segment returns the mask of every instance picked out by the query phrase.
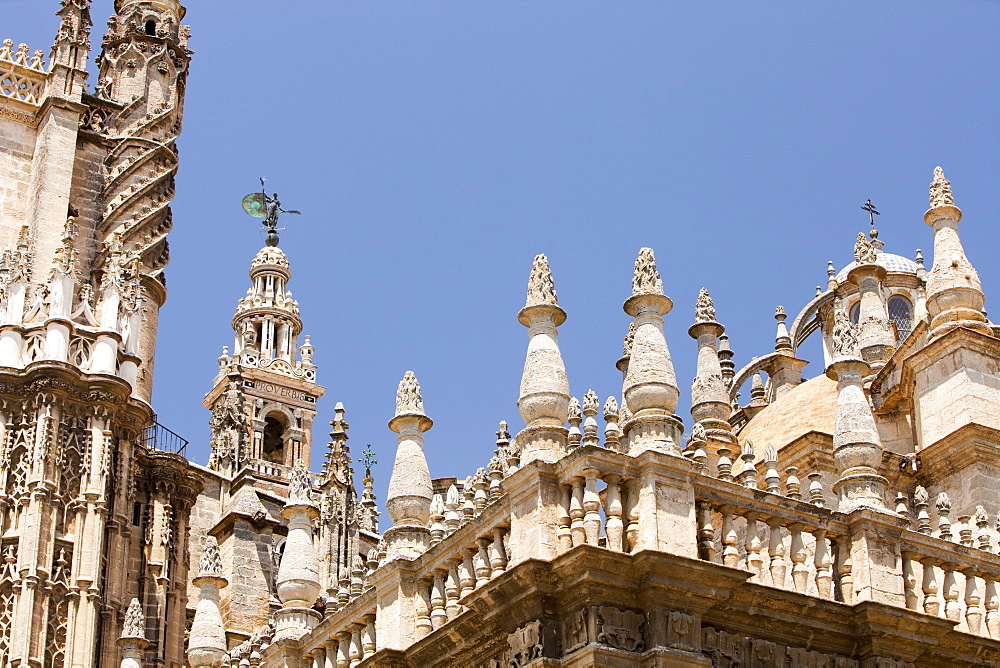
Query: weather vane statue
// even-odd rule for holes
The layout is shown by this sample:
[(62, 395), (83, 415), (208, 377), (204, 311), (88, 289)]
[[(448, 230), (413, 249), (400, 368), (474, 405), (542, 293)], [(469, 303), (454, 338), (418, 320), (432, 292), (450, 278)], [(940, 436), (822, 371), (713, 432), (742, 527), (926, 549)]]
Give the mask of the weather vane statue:
[(245, 212), (256, 218), (263, 218), (263, 225), (267, 233), (265, 242), (267, 246), (273, 247), (277, 246), (279, 241), (278, 232), (286, 228), (278, 228), (279, 214), (284, 213), (301, 215), (301, 211), (293, 210), (286, 210), (281, 208), (281, 203), (276, 192), (269, 198), (264, 188), (265, 180), (262, 176), (260, 180), (262, 188), (261, 192), (247, 194), (242, 201), (242, 206)]

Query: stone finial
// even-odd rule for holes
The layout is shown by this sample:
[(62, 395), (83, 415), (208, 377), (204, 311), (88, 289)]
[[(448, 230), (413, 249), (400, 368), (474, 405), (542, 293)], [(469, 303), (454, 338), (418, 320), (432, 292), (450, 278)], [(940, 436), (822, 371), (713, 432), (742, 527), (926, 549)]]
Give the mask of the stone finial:
[(696, 304), (695, 315), (695, 320), (697, 323), (706, 322), (716, 322), (716, 312), (713, 301), (706, 288), (701, 288)]
[(311, 486), (309, 472), (303, 461), (299, 459), (295, 463), (291, 472), (289, 490), (289, 494), (287, 502), (288, 505), (297, 504), (309, 504), (313, 503), (311, 491)]
[(592, 410), (595, 416), (598, 410), (599, 410), (600, 404), (598, 395), (591, 389), (584, 395), (583, 408), (584, 414)]
[(845, 311), (841, 308), (835, 308), (834, 313), (834, 325), (831, 337), (833, 358), (860, 358), (860, 353), (858, 349), (858, 339), (855, 325), (851, 323)]
[(217, 540), (213, 535), (206, 536), (202, 554), (198, 576), (201, 577), (221, 577), (223, 574), (221, 557)]
[(867, 239), (864, 233), (858, 233), (854, 249), (854, 253), (855, 261), (859, 264), (870, 264), (877, 262), (877, 250), (874, 244)]
[(945, 206), (955, 206), (955, 203), (950, 182), (945, 177), (942, 167), (938, 166), (934, 169), (934, 176), (929, 188), (929, 194), (930, 208), (935, 208)]
[(635, 265), (632, 286), (632, 296), (647, 294), (664, 295), (662, 280), (656, 266), (653, 249), (644, 246), (639, 252)]
[(145, 638), (144, 617), (142, 606), (138, 598), (133, 598), (128, 607), (125, 614), (121, 638)]
[(764, 405), (767, 403), (766, 398), (766, 392), (761, 375), (760, 371), (758, 371), (753, 374), (752, 378), (750, 395), (751, 399), (750, 405)]
[(779, 482), (780, 484), (780, 475), (777, 469), (778, 456), (776, 450), (771, 444), (765, 449), (764, 460), (767, 468), (765, 474), (766, 492), (777, 495), (780, 491)]
[(791, 339), (787, 327), (785, 323), (787, 315), (783, 306), (780, 305), (776, 307), (774, 317), (777, 323), (775, 341), (775, 351), (790, 354), (794, 354)]
[(526, 306), (549, 305), (558, 305), (557, 295), (554, 286), (554, 282), (547, 258), (543, 253), (535, 256), (529, 278), (527, 291)]
[(412, 371), (407, 371), (398, 386), (396, 400), (396, 416), (408, 414), (424, 414), (424, 408), (420, 385), (415, 375)]
[(568, 415), (570, 420), (575, 419), (582, 419), (582, 410), (581, 405), (579, 401), (576, 397), (571, 397), (568, 408)]
[(623, 341), (623, 357), (627, 358), (631, 356), (635, 333), (635, 321), (630, 322), (628, 331)]
[(827, 262), (827, 289), (832, 290), (836, 288), (838, 284), (836, 277), (836, 272), (834, 264), (832, 260)]

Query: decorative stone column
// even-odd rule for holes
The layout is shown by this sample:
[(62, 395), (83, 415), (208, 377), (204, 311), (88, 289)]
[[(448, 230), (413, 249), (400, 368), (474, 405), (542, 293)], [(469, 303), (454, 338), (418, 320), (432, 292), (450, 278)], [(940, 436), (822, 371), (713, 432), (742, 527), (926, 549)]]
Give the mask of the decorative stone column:
[(692, 384), (692, 403), (691, 412), (693, 420), (702, 426), (710, 449), (714, 452), (721, 443), (736, 445), (737, 441), (731, 430), (728, 420), (731, 410), (727, 389), (723, 377), (717, 347), (717, 340), (726, 330), (716, 319), (716, 310), (707, 289), (702, 288), (698, 297), (695, 312), (695, 323), (688, 330), (690, 336), (698, 341), (697, 372)]
[(833, 361), (826, 371), (828, 377), (838, 382), (838, 398), (833, 442), (835, 466), (839, 477), (833, 488), (839, 499), (839, 510), (846, 513), (864, 507), (889, 514), (884, 502), (887, 480), (878, 473), (883, 450), (870, 406), (863, 387), (863, 380), (871, 368), (859, 356), (857, 333), (842, 308), (836, 308), (834, 318), (834, 329), (832, 335)]
[(126, 612), (122, 633), (117, 642), (122, 649), (122, 659), (119, 668), (142, 668), (142, 654), (149, 644), (145, 637), (144, 622), (144, 615), (141, 604), (137, 598), (133, 598)]
[(312, 497), (308, 471), (302, 460), (298, 460), (292, 470), (289, 489), (289, 496), (282, 510), (282, 514), (288, 522), (288, 532), (276, 580), (277, 595), (283, 607), (275, 613), (275, 641), (294, 640), (307, 633), (320, 622), (323, 616), (312, 608), (317, 599), (320, 589), (318, 561), (313, 542), (313, 522), (320, 514)]
[(432, 489), (429, 469), (423, 449), (424, 438), (422, 434), (432, 427), (433, 421), (425, 414), (420, 385), (412, 371), (407, 371), (400, 383), (397, 391), (395, 416), (389, 422), (389, 428), (399, 434), (396, 455), (389, 484), (386, 507), (393, 526), (385, 532), (387, 559), (391, 560), (399, 558), (414, 559), (427, 550), (430, 544), (429, 524)]
[(872, 239), (868, 241), (863, 233), (859, 233), (854, 250), (856, 265), (848, 274), (847, 281), (858, 286), (860, 296), (858, 326), (858, 341), (861, 358), (871, 366), (877, 369), (885, 365), (895, 350), (895, 341), (882, 292), (882, 284), (887, 274), (886, 268), (877, 263), (879, 251), (882, 244), (877, 238), (877, 230), (872, 230)]
[(214, 536), (208, 536), (205, 543), (198, 576), (191, 581), (200, 590), (199, 599), (190, 632), (187, 653), (187, 658), (191, 668), (219, 668), (227, 656), (228, 650), (220, 607), (220, 590), (229, 583), (223, 575), (221, 559), (217, 542)]
[(557, 461), (566, 453), (568, 432), (565, 426), (568, 416), (570, 398), (567, 374), (557, 341), (557, 327), (566, 320), (566, 312), (558, 306), (552, 275), (545, 255), (537, 255), (534, 259), (528, 285), (526, 305), (518, 314), (519, 322), (529, 328), (529, 343), (520, 388), (518, 407), (526, 426), (517, 436), (522, 467), (534, 460)]
[(626, 313), (635, 318), (635, 332), (623, 386), (623, 396), (632, 416), (622, 426), (628, 445), (628, 452), (634, 455), (645, 450), (654, 449), (680, 455), (678, 443), (683, 429), (681, 421), (674, 414), (679, 395), (675, 374), (663, 330), (663, 316), (672, 309), (672, 301), (663, 294), (662, 281), (656, 267), (652, 248), (642, 248), (636, 260), (631, 297), (622, 305)]
[(934, 229), (934, 251), (933, 266), (927, 277), (927, 312), (931, 319), (931, 339), (937, 338), (956, 327), (967, 327), (986, 334), (991, 334), (986, 317), (983, 312), (985, 298), (978, 273), (967, 258), (958, 233), (958, 224), (963, 214), (955, 204), (950, 183), (939, 166), (934, 169), (934, 178), (930, 186), (930, 207), (924, 215), (924, 221)]

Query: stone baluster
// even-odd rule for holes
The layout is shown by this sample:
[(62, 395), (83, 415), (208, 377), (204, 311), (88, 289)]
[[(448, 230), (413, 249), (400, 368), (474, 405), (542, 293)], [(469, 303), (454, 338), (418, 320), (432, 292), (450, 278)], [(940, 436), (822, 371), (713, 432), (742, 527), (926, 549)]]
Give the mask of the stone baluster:
[(376, 614), (366, 614), (364, 617), (365, 624), (362, 636), (362, 647), (364, 655), (366, 658), (375, 652), (377, 647), (376, 630)]
[(805, 563), (807, 558), (807, 554), (803, 539), (803, 525), (800, 523), (791, 523), (788, 527), (791, 535), (790, 546), (790, 557), (792, 564), (792, 578), (795, 591), (802, 594), (806, 593), (808, 574), (808, 568)]
[(496, 577), (505, 571), (507, 566), (508, 560), (504, 544), (504, 530), (498, 527), (493, 529), (493, 541), (490, 546), (490, 562), (492, 570), (492, 577)]
[(741, 459), (743, 463), (743, 467), (739, 477), (742, 485), (749, 488), (757, 489), (757, 472), (755, 462), (754, 464), (755, 455), (753, 443), (747, 438), (742, 445), (741, 450)]
[(600, 441), (598, 434), (599, 429), (596, 419), (600, 406), (598, 395), (593, 390), (589, 390), (584, 397), (582, 410), (584, 417), (582, 445), (587, 446), (600, 446)]
[(584, 478), (576, 477), (571, 480), (572, 488), (572, 493), (570, 507), (571, 528), (572, 542), (574, 547), (586, 543), (586, 532), (584, 522), (584, 516), (585, 512), (583, 504), (584, 496)]
[(921, 486), (916, 486), (913, 497), (913, 505), (916, 512), (916, 531), (926, 535), (931, 535), (931, 521), (928, 511), (929, 501), (929, 497), (925, 488)]
[(633, 551), (638, 544), (639, 530), (639, 506), (638, 502), (639, 490), (639, 484), (638, 480), (634, 479), (628, 481), (624, 486), (625, 495), (624, 514), (626, 521), (625, 535), (627, 544), (625, 549), (629, 552)]
[(604, 405), (603, 412), (603, 417), (606, 422), (605, 433), (605, 447), (610, 450), (615, 451), (620, 451), (620, 430), (618, 422), (619, 420), (619, 408), (616, 400), (614, 396), (609, 396)]
[(439, 494), (435, 494), (430, 505), (430, 545), (438, 544), (443, 538), (445, 534), (444, 516), (445, 512), (445, 506), (443, 497)]
[(364, 652), (362, 642), (362, 633), (365, 627), (363, 624), (355, 623), (349, 627), (351, 631), (350, 667), (355, 668), (360, 664), (364, 657)]
[(906, 608), (910, 610), (918, 610), (919, 598), (916, 591), (917, 583), (915, 564), (918, 558), (912, 551), (901, 550), (903, 578), (904, 580), (904, 595)]
[(583, 471), (585, 478), (583, 505), (585, 514), (583, 522), (587, 544), (595, 546), (599, 544), (600, 531), (602, 522), (599, 512), (600, 506), (600, 500), (597, 488), (597, 471), (592, 468), (587, 468)]
[(737, 568), (739, 564), (739, 554), (737, 546), (738, 540), (738, 535), (735, 528), (733, 509), (727, 506), (721, 508), (722, 521), (723, 565), (733, 568)]
[(976, 540), (978, 549), (984, 551), (990, 551), (991, 547), (991, 537), (989, 531), (989, 518), (983, 506), (977, 506), (973, 520), (977, 528)]
[(934, 616), (938, 616), (940, 608), (940, 599), (938, 595), (938, 589), (937, 578), (935, 568), (935, 559), (928, 557), (924, 557), (920, 560), (923, 566), (922, 589), (924, 597), (923, 607), (925, 613)]
[(712, 520), (712, 512), (711, 505), (706, 501), (696, 501), (696, 508), (697, 536), (699, 558), (706, 561), (714, 562), (716, 550), (715, 545), (715, 530)]
[(972, 548), (974, 545), (973, 538), (972, 519), (971, 515), (962, 515), (958, 517), (959, 529), (959, 543), (966, 547)]
[(963, 569), (963, 573), (966, 582), (964, 599), (966, 614), (966, 622), (969, 632), (976, 635), (980, 634), (982, 620), (983, 616), (982, 599), (978, 584), (976, 569), (972, 568)]
[(326, 668), (326, 656), (325, 647), (318, 647), (313, 650), (311, 663), (313, 668)]
[(620, 477), (616, 474), (607, 474), (604, 479), (607, 485), (605, 496), (605, 509), (606, 522), (605, 526), (606, 540), (606, 546), (610, 551), (623, 552), (624, 524), (622, 518), (622, 505), (619, 485)]
[(573, 544), (571, 529), (571, 518), (570, 511), (572, 504), (572, 498), (573, 492), (572, 485), (559, 485), (558, 492), (560, 498), (560, 502), (558, 506), (558, 517), (557, 538), (560, 552), (564, 552), (572, 548)]
[(732, 461), (729, 456), (732, 451), (724, 440), (717, 449), (718, 458), (717, 463), (717, 479), (729, 482), (733, 482), (734, 478), (732, 472)]
[(746, 526), (744, 544), (746, 555), (746, 569), (752, 573), (750, 580), (753, 582), (761, 582), (761, 577), (762, 565), (763, 559), (761, 555), (762, 543), (760, 533), (760, 523), (758, 520), (759, 514), (752, 511), (744, 513), (746, 521)]
[(337, 668), (350, 668), (351, 660), (351, 653), (352, 635), (350, 631), (342, 631), (337, 634), (338, 643), (337, 664)]
[(945, 492), (941, 492), (936, 499), (935, 503), (939, 516), (938, 530), (939, 538), (948, 541), (953, 541), (953, 536), (951, 530), (951, 523), (950, 519), (951, 503), (949, 497)]
[(854, 603), (853, 571), (852, 568), (852, 548), (849, 536), (842, 536), (838, 542), (839, 557), (838, 564), (838, 572), (843, 600), (843, 602), (849, 605)]
[(943, 584), (943, 591), (945, 602), (945, 616), (949, 621), (958, 622), (960, 619), (959, 591), (956, 576), (956, 564), (948, 562), (941, 565), (944, 573)]
[(764, 460), (766, 465), (765, 479), (766, 491), (771, 494), (778, 495), (780, 492), (779, 482), (780, 484), (780, 476), (777, 467), (777, 452), (772, 446), (768, 446), (765, 452)]
[(475, 585), (476, 588), (483, 586), (489, 582), (491, 571), (489, 556), (489, 539), (483, 538), (479, 538), (477, 541), (478, 548), (476, 552), (474, 571), (476, 580)]
[(488, 488), (489, 484), (485, 468), (478, 468), (475, 475), (473, 476), (474, 502), (475, 513), (477, 517), (484, 510), (490, 499)]
[(688, 450), (685, 454), (690, 456), (700, 474), (706, 474), (708, 467), (708, 455), (706, 451), (707, 443), (707, 433), (703, 425), (696, 423), (692, 429), (691, 437), (688, 446)]
[(822, 474), (818, 472), (814, 471), (808, 474), (809, 484), (809, 502), (820, 508), (825, 508), (825, 502), (822, 484)]
[(902, 517), (908, 517), (908, 500), (905, 494), (898, 492), (895, 501), (895, 512)]
[(462, 495), (463, 501), (461, 511), (461, 524), (463, 525), (475, 518), (476, 513), (475, 496), (474, 477), (470, 476), (463, 482)]
[(462, 558), (459, 564), (459, 574), (460, 596), (463, 598), (474, 591), (476, 584), (476, 576), (474, 562), (474, 557), (477, 553), (477, 549), (467, 548), (462, 551)]
[(798, 467), (792, 466), (786, 468), (785, 496), (790, 499), (801, 500), (801, 485), (798, 476)]
[(817, 594), (821, 599), (832, 599), (832, 564), (828, 542), (825, 529), (819, 528), (812, 531), (815, 541), (814, 557), (815, 575), (815, 581)]
[(784, 588), (786, 568), (784, 547), (781, 524), (779, 519), (775, 517), (771, 517), (768, 521), (769, 532), (768, 541), (769, 570), (773, 587)]
[(570, 425), (567, 438), (568, 446), (571, 449), (581, 445), (583, 433), (581, 429), (581, 425), (583, 421), (582, 407), (579, 401), (576, 397), (571, 397), (568, 408), (568, 422)]
[(491, 503), (499, 499), (503, 492), (502, 481), (503, 480), (505, 464), (499, 457), (495, 457), (490, 460), (487, 471), (489, 480), (488, 495), (488, 501)]
[(362, 593), (364, 585), (364, 563), (360, 555), (355, 555), (352, 561), (351, 582), (351, 597), (354, 598), (358, 596)]
[(984, 588), (985, 589), (986, 627), (990, 638), (996, 640), (1000, 640), (1000, 594), (998, 590), (997, 582), (993, 577), (985, 579)]
[(439, 568), (434, 571), (433, 580), (433, 587), (430, 600), (431, 610), (430, 616), (432, 625), (434, 630), (438, 629), (448, 621), (448, 616), (446, 610), (446, 602), (445, 579), (447, 575), (447, 569), (443, 568)]
[(445, 535), (450, 535), (456, 531), (461, 525), (461, 515), (460, 510), (461, 498), (460, 493), (456, 485), (452, 484), (446, 492), (445, 505)]
[(461, 562), (461, 558), (450, 560), (446, 567), (445, 590), (445, 597), (446, 601), (445, 606), (448, 620), (454, 619), (461, 611), (459, 603), (459, 599), (460, 591), (458, 573), (458, 566)]
[(415, 600), (415, 612), (416, 620), (415, 625), (418, 638), (422, 638), (431, 632), (434, 628), (431, 619), (431, 591), (434, 586), (433, 582), (429, 582), (426, 580), (421, 580), (417, 582), (417, 596)]

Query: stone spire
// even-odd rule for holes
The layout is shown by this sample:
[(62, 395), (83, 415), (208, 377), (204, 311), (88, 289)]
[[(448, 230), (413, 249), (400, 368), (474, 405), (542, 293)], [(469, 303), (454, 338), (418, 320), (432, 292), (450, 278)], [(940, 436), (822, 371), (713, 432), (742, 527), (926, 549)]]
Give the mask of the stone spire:
[(88, 76), (86, 69), (90, 48), (90, 29), (93, 25), (90, 14), (90, 0), (61, 0), (61, 8), (56, 12), (60, 19), (60, 25), (50, 53), (50, 66), (52, 75), (47, 83), (48, 90), (52, 93), (78, 100), (84, 90), (85, 82)]
[(634, 454), (647, 449), (657, 449), (680, 455), (679, 439), (684, 426), (674, 414), (679, 395), (675, 374), (663, 330), (663, 317), (672, 307), (672, 301), (663, 294), (662, 280), (657, 270), (652, 248), (641, 248), (636, 261), (632, 285), (632, 296), (622, 305), (626, 313), (635, 318), (635, 335), (623, 385), (623, 398), (632, 416), (623, 426), (629, 453)]
[(122, 633), (117, 642), (122, 649), (122, 659), (119, 668), (142, 668), (142, 654), (149, 644), (145, 637), (144, 620), (144, 613), (138, 598), (133, 598), (126, 611)]
[(347, 445), (349, 425), (345, 418), (346, 411), (342, 402), (337, 402), (334, 407), (335, 417), (330, 423), (331, 427), (330, 440), (327, 446), (327, 452), (323, 467), (324, 478), (328, 481), (336, 481), (342, 484), (349, 484), (351, 478), (350, 467), (350, 449)]
[(731, 348), (728, 335), (722, 334), (719, 338), (718, 356), (719, 358), (723, 381), (728, 389), (735, 375), (735, 363), (733, 362), (734, 352)]
[(957, 327), (967, 327), (983, 333), (991, 334), (983, 311), (985, 299), (978, 273), (967, 258), (958, 233), (958, 224), (962, 216), (961, 210), (955, 205), (950, 183), (945, 177), (941, 167), (936, 167), (930, 189), (930, 207), (924, 215), (924, 221), (934, 229), (934, 259), (931, 271), (927, 274), (927, 312), (931, 319), (931, 338), (936, 338)]
[(775, 352), (790, 355), (794, 355), (794, 351), (791, 339), (785, 321), (787, 317), (784, 307), (780, 305), (776, 307), (774, 317), (777, 322), (777, 328), (775, 340)]
[(895, 349), (895, 339), (888, 316), (887, 308), (883, 295), (882, 284), (887, 274), (886, 268), (878, 262), (882, 243), (877, 238), (877, 231), (873, 230), (871, 240), (866, 239), (863, 233), (858, 234), (854, 251), (856, 264), (847, 275), (847, 282), (857, 285), (860, 297), (857, 334), (862, 359), (876, 369), (885, 365)]
[(707, 289), (702, 288), (697, 300), (695, 312), (695, 322), (688, 330), (689, 335), (698, 341), (697, 372), (692, 384), (692, 401), (691, 414), (695, 422), (703, 427), (706, 439), (713, 451), (721, 443), (736, 444), (736, 439), (731, 430), (728, 420), (731, 410), (726, 382), (723, 378), (723, 374), (717, 347), (717, 339), (724, 334), (724, 328), (716, 319), (716, 310)]
[(397, 389), (395, 416), (389, 422), (389, 428), (398, 434), (396, 455), (389, 483), (386, 507), (393, 526), (386, 531), (387, 559), (414, 558), (426, 550), (429, 545), (430, 506), (433, 495), (429, 469), (424, 452), (424, 433), (432, 427), (433, 421), (425, 414), (420, 386), (412, 371), (407, 371)]
[(558, 305), (551, 272), (545, 255), (537, 255), (534, 259), (528, 285), (526, 305), (518, 314), (518, 321), (528, 328), (529, 341), (519, 394), (518, 407), (526, 426), (517, 436), (522, 466), (536, 459), (556, 461), (566, 452), (568, 431), (564, 426), (568, 418), (570, 395), (566, 371), (559, 348), (557, 327), (565, 321), (566, 313)]
[(832, 335), (832, 362), (826, 371), (827, 376), (838, 382), (838, 397), (833, 441), (835, 466), (839, 478), (833, 488), (839, 499), (839, 511), (849, 512), (859, 508), (867, 508), (889, 513), (884, 500), (887, 482), (879, 473), (883, 449), (869, 402), (863, 387), (863, 380), (871, 368), (860, 356), (855, 329), (839, 305), (835, 309), (835, 323)]
[(199, 572), (192, 582), (200, 591), (199, 599), (190, 632), (187, 653), (187, 659), (191, 666), (216, 668), (221, 666), (228, 653), (226, 638), (220, 607), (220, 590), (227, 585), (228, 581), (223, 575), (219, 546), (214, 536), (206, 536)]
[(282, 514), (288, 522), (288, 532), (276, 580), (277, 595), (283, 607), (275, 613), (275, 640), (296, 639), (310, 630), (322, 619), (321, 615), (312, 609), (320, 592), (319, 567), (313, 540), (313, 522), (320, 514), (313, 499), (308, 470), (302, 460), (298, 460), (291, 473), (288, 498), (282, 510)]

